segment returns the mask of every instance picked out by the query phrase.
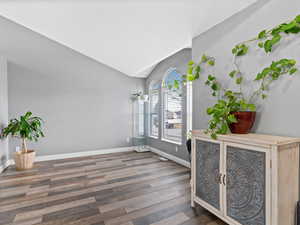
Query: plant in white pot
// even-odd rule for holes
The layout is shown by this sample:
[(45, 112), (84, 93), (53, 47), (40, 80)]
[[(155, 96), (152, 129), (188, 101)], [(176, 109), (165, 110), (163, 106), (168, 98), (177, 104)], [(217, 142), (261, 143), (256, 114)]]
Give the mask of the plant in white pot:
[(44, 134), (42, 130), (43, 121), (40, 117), (32, 116), (32, 112), (28, 112), (24, 115), (23, 115), (18, 119), (11, 119), (7, 127), (4, 128), (2, 134), (5, 137), (9, 136), (16, 137), (21, 139), (22, 147), (21, 151), (14, 153), (14, 159), (17, 170), (24, 170), (32, 168), (34, 163), (35, 155), (35, 151), (27, 149), (27, 141), (38, 141), (39, 137), (44, 137)]

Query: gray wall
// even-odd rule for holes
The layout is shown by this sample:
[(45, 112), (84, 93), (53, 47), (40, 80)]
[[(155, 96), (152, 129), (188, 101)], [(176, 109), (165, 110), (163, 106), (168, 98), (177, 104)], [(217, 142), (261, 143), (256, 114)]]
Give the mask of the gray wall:
[[(232, 58), (231, 50), (234, 45), (240, 42), (256, 36), (261, 30), (272, 27), (280, 23), (294, 18), (300, 11), (300, 0), (294, 0), (285, 1), (279, 0), (265, 1), (258, 1), (258, 2), (241, 12), (237, 14), (197, 37), (193, 39), (193, 59), (198, 61), (203, 52), (216, 57), (216, 67), (211, 71), (215, 71), (215, 75), (228, 86), (233, 86), (228, 81), (228, 73), (233, 69), (232, 64)], [(286, 77), (279, 80), (271, 87), (270, 96), (258, 109), (259, 114), (254, 130), (260, 133), (266, 133), (279, 135), (300, 136), (300, 122), (299, 124), (300, 107), (298, 100), (300, 97), (299, 86), (300, 88), (300, 72), (294, 77)], [(285, 57), (290, 58), (295, 58), (300, 66), (300, 35), (293, 35), (282, 43), (280, 47), (277, 47), (270, 57), (266, 57), (265, 53), (257, 47), (251, 48), (249, 55), (243, 58), (241, 66), (243, 71), (247, 71), (246, 80), (252, 80), (259, 71), (274, 60)], [(207, 128), (207, 122), (209, 118), (206, 114), (206, 108), (214, 104), (214, 100), (210, 95), (209, 89), (203, 85), (203, 81), (209, 71), (206, 71), (206, 75), (194, 84), (193, 101), (193, 129)]]
[[(0, 43), (0, 53), (8, 57), (8, 86), (9, 118), (14, 118), (29, 110), (45, 119), (45, 137), (37, 143), (32, 143), (28, 146), (37, 150), (37, 155), (46, 155), (112, 148), (130, 146), (126, 139), (131, 136), (132, 126), (132, 107), (130, 97), (131, 91), (137, 89), (144, 90), (145, 79), (131, 78), (119, 72), (40, 35), (5, 19), (0, 17), (1, 36)], [(14, 151), (16, 145), (20, 145), (18, 141), (12, 141), (10, 145), (10, 151)]]
[[(7, 62), (5, 58), (4, 57), (0, 57), (0, 131), (1, 129), (2, 131), (3, 127), (7, 126), (8, 120), (8, 100), (7, 79)], [(0, 139), (0, 170), (5, 167), (5, 165), (8, 159), (8, 139)]]
[[(160, 62), (154, 69), (149, 76), (146, 81), (146, 87), (148, 91), (149, 85), (152, 81), (161, 82), (164, 76), (169, 68), (176, 68), (177, 72), (184, 74), (186, 73), (186, 67), (187, 63), (191, 60), (191, 49), (183, 49), (175, 54)], [(159, 138), (155, 139), (150, 137), (147, 138), (147, 144), (152, 147), (163, 151), (171, 155), (173, 155), (187, 161), (189, 160), (187, 151), (185, 147), (186, 137), (186, 102), (185, 100), (186, 96), (184, 93), (183, 100), (183, 104), (184, 108), (183, 115), (183, 125), (182, 133), (183, 137), (182, 141), (182, 145), (178, 145), (161, 140), (161, 131), (159, 128)], [(160, 121), (159, 127), (161, 127), (161, 112), (160, 117), (159, 121)], [(177, 152), (175, 151), (177, 146)], [(185, 94), (185, 89), (184, 92)], [(161, 106), (161, 101), (160, 104)]]

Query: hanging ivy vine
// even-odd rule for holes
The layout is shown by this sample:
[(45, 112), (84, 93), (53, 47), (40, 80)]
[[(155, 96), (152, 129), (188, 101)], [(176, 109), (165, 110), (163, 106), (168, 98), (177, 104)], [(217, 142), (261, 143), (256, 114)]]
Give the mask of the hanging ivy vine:
[[(226, 89), (222, 85), (213, 74), (209, 74), (205, 83), (206, 85), (210, 87), (212, 96), (217, 97), (217, 103), (207, 109), (207, 114), (211, 116), (206, 132), (210, 134), (212, 138), (216, 139), (218, 134), (225, 134), (229, 132), (229, 125), (238, 121), (232, 113), (239, 111), (255, 111), (256, 107), (255, 102), (258, 97), (265, 99), (272, 83), (281, 77), (288, 74), (291, 75), (295, 74), (298, 70), (296, 66), (296, 60), (292, 59), (284, 58), (274, 61), (267, 67), (257, 74), (253, 82), (259, 82), (259, 87), (253, 91), (249, 98), (245, 98), (243, 91), (243, 84), (244, 80), (243, 73), (240, 68), (237, 59), (247, 54), (251, 45), (255, 43), (268, 55), (273, 51), (274, 47), (278, 45), (285, 35), (294, 34), (298, 34), (300, 31), (300, 14), (292, 20), (281, 24), (269, 30), (262, 30), (256, 37), (238, 44), (232, 49), (234, 70), (233, 70), (228, 74), (229, 78), (233, 79), (236, 85), (238, 85), (238, 91), (234, 91), (230, 89)], [(193, 82), (199, 79), (202, 71), (202, 66), (215, 66), (215, 58), (205, 55), (203, 55), (199, 63), (192, 61), (188, 62), (188, 67), (186, 75), (183, 75), (183, 82)]]

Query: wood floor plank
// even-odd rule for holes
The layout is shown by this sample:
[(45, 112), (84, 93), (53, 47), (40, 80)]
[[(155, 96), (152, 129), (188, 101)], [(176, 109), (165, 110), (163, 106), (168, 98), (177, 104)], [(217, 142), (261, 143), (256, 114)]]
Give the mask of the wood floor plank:
[(42, 217), (38, 217), (36, 218), (35, 218), (23, 221), (15, 222), (14, 222), (8, 225), (33, 225), (41, 222), (42, 221)]
[(125, 152), (123, 153), (109, 154), (40, 162), (36, 163), (34, 169), (26, 171), (15, 171), (13, 165), (0, 175), (0, 225), (134, 225), (224, 225), (224, 223), (204, 209), (196, 211), (190, 207), (190, 186), (189, 169), (181, 166), (171, 161), (164, 162), (160, 161), (158, 156), (150, 152), (146, 153)]
[(178, 213), (165, 219), (158, 221), (160, 222), (153, 223), (150, 225), (179, 225), (188, 220), (189, 219), (183, 212), (179, 212), (181, 213)]
[(26, 186), (17, 187), (13, 187), (5, 189), (0, 190), (0, 199), (2, 198), (6, 198), (12, 196), (16, 196), (16, 195), (25, 193), (30, 189), (30, 185), (26, 185)]
[(100, 212), (104, 212), (109, 211), (116, 208), (125, 208), (127, 212), (130, 212), (139, 209), (147, 207), (160, 202), (169, 200), (170, 199), (178, 197), (181, 193), (177, 190), (168, 189), (163, 191), (157, 192), (155, 192), (132, 198), (126, 200), (120, 201), (113, 203), (104, 205), (99, 207)]
[(85, 199), (71, 202), (53, 206), (48, 207), (41, 209), (28, 212), (21, 213), (17, 214), (14, 221), (17, 221), (24, 220), (37, 217), (42, 216), (48, 213), (54, 212), (68, 208), (76, 207), (76, 206), (94, 203), (96, 201), (94, 197), (90, 197), (90, 198)]
[(161, 211), (170, 207), (173, 206), (179, 205), (184, 203), (187, 204), (191, 200), (186, 196), (182, 196), (178, 198), (177, 198), (154, 205), (153, 205), (149, 207), (134, 211), (123, 216), (118, 217), (116, 218), (112, 218), (108, 220), (105, 221), (105, 224), (108, 225), (119, 225), (126, 222), (135, 220), (136, 219), (141, 218), (153, 213)]
[(170, 184), (153, 187), (150, 186), (152, 185), (146, 184), (140, 184), (132, 186), (128, 186), (126, 189), (124, 188), (120, 191), (115, 191), (107, 196), (106, 197), (100, 196), (96, 196), (97, 203), (99, 203), (103, 205), (105, 204), (117, 202), (128, 199), (144, 195), (149, 193), (161, 191), (172, 188), (178, 190), (184, 190), (190, 187), (189, 186), (186, 182), (184, 182), (180, 183), (176, 182)]

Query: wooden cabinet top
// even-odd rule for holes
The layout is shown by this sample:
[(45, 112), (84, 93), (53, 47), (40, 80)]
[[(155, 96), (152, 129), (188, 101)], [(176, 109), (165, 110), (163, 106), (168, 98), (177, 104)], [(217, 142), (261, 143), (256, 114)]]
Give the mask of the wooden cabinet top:
[[(276, 146), (291, 144), (296, 143), (300, 143), (300, 138), (288, 137), (278, 136), (268, 135), (262, 134), (251, 133), (247, 134), (234, 134), (218, 135), (217, 140), (220, 141), (232, 142), (236, 143), (247, 144), (263, 146), (277, 145)], [(193, 130), (192, 133), (193, 137), (199, 137), (206, 138), (210, 139), (210, 135), (206, 134), (205, 134), (204, 130)]]

